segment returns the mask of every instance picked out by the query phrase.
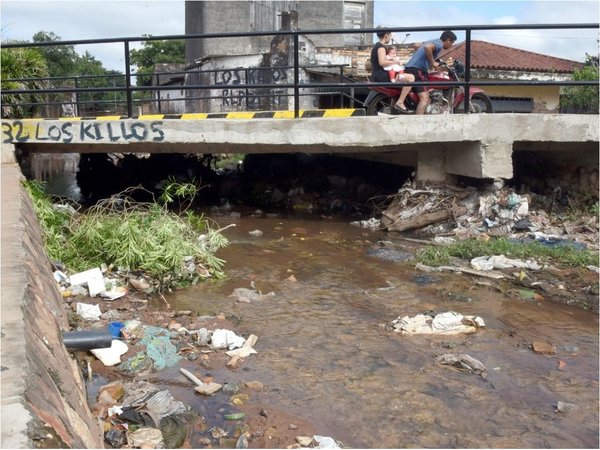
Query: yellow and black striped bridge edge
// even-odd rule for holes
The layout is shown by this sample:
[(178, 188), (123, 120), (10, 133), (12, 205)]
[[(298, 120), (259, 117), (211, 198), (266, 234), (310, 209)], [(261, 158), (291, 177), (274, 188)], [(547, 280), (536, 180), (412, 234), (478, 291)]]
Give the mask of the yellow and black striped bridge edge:
[[(46, 119), (49, 120), (77, 121), (79, 120), (124, 120), (128, 119), (143, 120), (163, 120), (176, 119), (187, 120), (210, 119), (263, 119), (267, 118), (282, 119), (294, 119), (294, 111), (288, 110), (282, 111), (257, 111), (253, 112), (247, 111), (215, 113), (198, 113), (176, 114), (151, 114), (134, 116), (130, 117), (124, 116), (104, 116), (82, 117), (64, 117), (57, 119)], [(365, 109), (357, 108), (350, 108), (346, 109), (333, 109), (299, 110), (299, 118), (342, 118), (362, 116), (366, 115)]]

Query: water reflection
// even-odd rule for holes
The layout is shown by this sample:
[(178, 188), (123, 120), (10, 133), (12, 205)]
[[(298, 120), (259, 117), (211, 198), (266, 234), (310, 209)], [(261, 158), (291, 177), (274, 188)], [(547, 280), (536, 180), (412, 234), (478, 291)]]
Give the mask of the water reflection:
[(79, 154), (63, 153), (65, 154), (43, 153), (34, 153), (30, 155), (30, 169), (32, 178), (46, 183), (46, 192), (49, 194), (68, 198), (75, 201), (80, 201), (81, 197), (81, 193), (76, 180), (76, 173), (78, 169), (79, 159)]

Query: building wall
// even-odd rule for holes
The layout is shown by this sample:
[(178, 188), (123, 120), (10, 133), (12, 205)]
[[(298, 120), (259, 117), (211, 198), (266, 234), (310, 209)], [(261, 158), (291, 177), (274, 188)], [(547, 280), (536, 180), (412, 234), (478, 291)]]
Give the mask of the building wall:
[[(533, 113), (547, 113), (558, 112), (559, 108), (559, 86), (485, 86), (482, 87), (487, 95), (491, 97), (524, 98), (531, 98), (533, 101)], [(482, 81), (489, 81), (487, 80), (479, 80)]]
[[(297, 28), (307, 30), (321, 29), (366, 28), (373, 26), (373, 0), (287, 1), (283, 0), (261, 1), (186, 1), (185, 6), (186, 21), (185, 34), (233, 32), (276, 31), (282, 29), (281, 12), (298, 11)], [(261, 53), (268, 51), (272, 37), (259, 37), (195, 39), (186, 41), (186, 62), (190, 64), (201, 58), (225, 55), (245, 55)], [(340, 35), (308, 35), (309, 39), (317, 46), (333, 46), (337, 47), (370, 43), (371, 36)]]

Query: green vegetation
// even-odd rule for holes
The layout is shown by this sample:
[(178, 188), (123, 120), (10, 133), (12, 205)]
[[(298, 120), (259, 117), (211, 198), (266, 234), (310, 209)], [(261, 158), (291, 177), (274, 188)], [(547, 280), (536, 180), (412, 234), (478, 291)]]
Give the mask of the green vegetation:
[(550, 263), (555, 265), (571, 267), (584, 267), (588, 265), (598, 265), (598, 253), (587, 250), (579, 250), (570, 245), (550, 246), (537, 242), (522, 243), (506, 238), (495, 238), (488, 241), (472, 240), (459, 241), (446, 246), (428, 246), (417, 253), (417, 261), (432, 266), (449, 265), (452, 257), (456, 257), (467, 260), (477, 257), (495, 255), (504, 255), (509, 258), (524, 259), (534, 259), (541, 263)]
[[(38, 89), (42, 89), (46, 87), (46, 82), (38, 78), (48, 77), (48, 68), (47, 63), (42, 54), (38, 49), (32, 48), (14, 48), (8, 49), (4, 48), (0, 50), (1, 60), (0, 65), (1, 89), (4, 91), (9, 90)], [(2, 100), (3, 106), (3, 116), (8, 115), (12, 115), (22, 117), (26, 114), (32, 114), (32, 106), (22, 104), (27, 103), (41, 103), (45, 100), (43, 95), (16, 94), (18, 95), (11, 95), (3, 96)]]
[[(566, 88), (560, 100), (561, 108), (571, 110), (575, 112), (594, 114), (598, 114), (599, 110), (599, 90), (598, 86), (577, 86)], [(586, 55), (585, 66), (581, 69), (575, 69), (573, 75), (574, 81), (594, 81), (599, 79), (599, 71), (598, 56)]]
[[(125, 86), (125, 78), (122, 73), (104, 68), (101, 62), (86, 51), (83, 55), (78, 54), (73, 45), (51, 45), (32, 48), (2, 48), (2, 90), (57, 88), (112, 88)], [(21, 117), (52, 115), (51, 106), (29, 106), (22, 103), (77, 103), (79, 115), (88, 115), (107, 110), (122, 109), (127, 95), (123, 92), (95, 92), (91, 93), (80, 93), (76, 96), (64, 93), (52, 94), (7, 96), (3, 98), (3, 115)], [(39, 31), (33, 37), (33, 43), (59, 42), (61, 38), (53, 32)], [(9, 79), (29, 79), (33, 80), (13, 81), (5, 81)], [(39, 80), (39, 78), (56, 78), (51, 80)], [(21, 43), (16, 41), (7, 43), (16, 44)]]
[[(30, 181), (23, 183), (33, 200), (35, 210), (41, 225), (47, 252), (51, 258), (63, 262), (71, 271), (78, 272), (105, 264), (122, 271), (143, 271), (161, 290), (184, 286), (212, 276), (221, 278), (224, 261), (213, 255), (218, 249), (227, 245), (229, 241), (217, 230), (212, 229), (206, 219), (189, 211), (182, 216), (169, 212), (165, 205), (135, 202), (124, 193), (101, 202), (83, 214), (56, 207), (49, 196), (45, 194), (40, 183)], [(196, 191), (192, 188), (178, 187), (179, 191), (170, 187), (174, 197)]]
[[(152, 79), (151, 75), (154, 71), (155, 64), (166, 63), (185, 63), (185, 44), (184, 40), (156, 40), (152, 41), (144, 41), (140, 50), (133, 49), (130, 53), (131, 63), (137, 67), (137, 72), (140, 76), (136, 76), (137, 86), (148, 86), (152, 84)], [(146, 37), (151, 37), (151, 35), (143, 35)]]

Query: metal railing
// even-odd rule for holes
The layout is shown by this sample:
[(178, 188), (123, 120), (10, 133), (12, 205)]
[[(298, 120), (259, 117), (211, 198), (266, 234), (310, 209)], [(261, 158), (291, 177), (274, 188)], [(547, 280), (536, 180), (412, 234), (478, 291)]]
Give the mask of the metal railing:
[[(274, 95), (288, 97), (293, 97), (295, 118), (299, 117), (300, 96), (305, 95), (324, 95), (311, 91), (317, 88), (335, 89), (327, 95), (339, 94), (342, 104), (344, 97), (353, 99), (347, 92), (349, 88), (364, 87), (395, 87), (408, 85), (406, 83), (378, 82), (359, 82), (349, 79), (343, 74), (343, 65), (330, 65), (326, 67), (338, 67), (340, 71), (339, 82), (300, 82), (300, 70), (324, 65), (300, 65), (300, 36), (322, 35), (326, 34), (377, 33), (381, 28), (353, 29), (292, 30), (260, 32), (195, 34), (57, 41), (38, 43), (10, 43), (1, 45), (1, 49), (94, 44), (123, 43), (124, 72), (120, 74), (64, 77), (55, 77), (3, 80), (2, 82), (14, 81), (19, 82), (44, 81), (73, 81), (76, 87), (59, 87), (32, 89), (2, 89), (1, 96), (3, 100), (9, 96), (47, 94), (70, 94), (76, 96), (77, 105), (91, 103), (98, 105), (109, 104), (125, 104), (127, 117), (134, 117), (134, 104), (148, 100), (134, 98), (134, 92), (147, 92), (177, 90), (189, 91), (194, 90), (207, 91), (221, 88), (214, 84), (189, 84), (169, 86), (135, 86), (133, 80), (141, 76), (165, 76), (169, 72), (151, 73), (131, 73), (130, 46), (132, 42), (204, 39), (220, 39), (258, 37), (284, 36), (291, 40), (291, 53), (292, 65), (277, 67), (262, 67), (239, 68), (243, 70), (251, 70), (282, 68), (291, 69), (293, 74), (292, 82), (262, 83), (239, 83), (235, 85), (236, 89), (275, 89), (292, 90), (292, 95), (286, 92), (275, 94), (261, 94), (267, 97)], [(569, 29), (599, 29), (599, 23), (574, 24), (486, 25), (431, 27), (389, 27), (384, 30), (392, 32), (440, 32), (446, 29), (465, 32), (465, 72), (463, 81), (444, 81), (445, 86), (462, 86), (465, 91), (465, 103), (464, 112), (468, 113), (469, 90), (473, 86), (598, 86), (598, 81), (523, 81), (519, 80), (497, 81), (487, 81), (471, 80), (471, 36), (473, 31), (492, 30), (546, 30)], [(82, 80), (101, 79), (122, 79), (124, 86), (113, 85), (97, 87), (79, 87)], [(114, 93), (114, 100), (81, 100), (80, 96), (95, 93)], [(73, 103), (65, 100), (57, 102), (47, 101), (22, 102), (18, 104), (23, 106), (60, 105)], [(210, 95), (196, 98), (187, 96), (185, 100), (201, 99), (205, 100), (221, 97)], [(411, 82), (411, 86), (423, 86), (432, 84), (425, 82)], [(151, 99), (159, 105), (173, 99)], [(120, 93), (122, 97), (117, 103), (116, 96)], [(189, 75), (190, 71), (175, 73)]]

